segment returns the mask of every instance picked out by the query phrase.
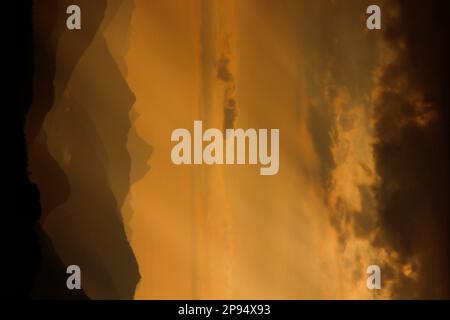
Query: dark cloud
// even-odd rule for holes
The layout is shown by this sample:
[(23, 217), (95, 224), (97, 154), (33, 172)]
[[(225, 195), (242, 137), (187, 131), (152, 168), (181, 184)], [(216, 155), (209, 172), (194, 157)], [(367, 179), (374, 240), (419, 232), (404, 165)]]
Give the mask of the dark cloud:
[[(314, 67), (308, 80), (308, 92), (311, 98), (308, 126), (322, 164), (320, 172), (327, 191), (339, 188), (332, 174), (338, 165), (336, 157), (330, 150), (337, 144), (345, 148), (343, 133), (356, 127), (351, 110), (358, 103), (369, 104), (364, 94), (371, 91), (373, 86), (371, 75), (379, 62), (382, 66), (377, 72), (373, 115), (370, 111), (364, 116), (375, 121), (373, 134), (376, 139), (373, 148), (376, 173), (366, 163), (359, 161), (362, 170), (370, 177), (376, 175), (380, 181), (374, 188), (364, 185), (358, 186), (362, 209), (356, 210), (339, 196), (335, 199), (330, 219), (343, 249), (354, 237), (369, 240), (382, 256), (373, 256), (374, 263), (382, 267), (384, 282), (389, 284), (394, 298), (448, 298), (450, 294), (448, 271), (449, 263), (449, 159), (449, 96), (447, 88), (449, 84), (448, 15), (450, 5), (443, 1), (377, 1), (382, 10), (383, 28), (381, 32), (362, 32), (359, 22), (347, 18), (363, 11), (367, 3), (338, 1), (326, 5), (322, 2), (306, 2), (308, 17), (303, 20), (310, 36), (305, 39), (309, 47), (306, 57)], [(313, 27), (318, 14), (331, 19), (317, 30)], [(337, 115), (332, 111), (340, 98), (341, 113)], [(342, 89), (348, 90), (348, 100), (341, 100)], [(382, 40), (383, 45), (377, 48), (376, 39)], [(355, 39), (359, 39), (363, 45), (354, 45)], [(348, 179), (340, 175), (339, 179)]]
[(224, 124), (224, 129), (233, 128), (238, 114), (237, 109), (237, 102), (235, 98), (234, 99), (236, 89), (235, 84), (235, 78), (232, 72), (230, 65), (232, 57), (230, 45), (231, 34), (224, 35), (223, 43), (223, 50), (220, 57), (216, 62), (216, 75), (217, 79), (225, 83), (225, 90), (223, 98)]
[(223, 54), (217, 62), (217, 78), (225, 82), (232, 82), (234, 81), (234, 77), (229, 69), (230, 59), (224, 55)]
[(374, 151), (377, 172), (380, 177), (380, 182), (375, 191), (379, 215), (380, 234), (375, 244), (395, 251), (399, 256), (399, 261), (418, 261), (418, 266), (414, 266), (417, 272), (417, 277), (413, 278), (400, 274), (394, 284), (393, 295), (398, 298), (450, 298), (450, 288), (448, 275), (449, 201), (448, 141), (444, 138), (449, 123), (444, 112), (448, 105), (448, 83), (447, 41), (442, 18), (443, 4), (439, 1), (398, 1), (400, 15), (385, 16), (386, 29), (384, 33), (386, 41), (396, 54), (396, 58), (384, 68), (379, 79), (380, 90), (375, 102), (375, 129), (376, 141)]

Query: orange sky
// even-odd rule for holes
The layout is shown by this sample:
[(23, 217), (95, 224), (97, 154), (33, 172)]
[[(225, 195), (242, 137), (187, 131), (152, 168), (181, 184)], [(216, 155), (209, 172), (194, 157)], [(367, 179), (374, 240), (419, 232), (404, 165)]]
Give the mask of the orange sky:
[[(40, 223), (60, 259), (66, 265), (77, 263), (83, 270), (83, 290), (94, 299), (178, 299), (290, 299), (439, 298), (448, 296), (448, 194), (448, 157), (445, 147), (445, 61), (442, 22), (435, 20), (438, 2), (423, 6), (419, 1), (353, 0), (108, 0), (104, 2), (79, 1), (83, 14), (83, 33), (49, 25), (39, 6), (35, 8), (39, 54), (36, 83), (37, 93), (29, 119), (34, 129), (26, 133), (34, 140), (30, 146), (30, 177), (39, 187), (43, 213)], [(260, 165), (174, 165), (171, 160), (171, 133), (178, 128), (192, 129), (195, 120), (201, 120), (204, 128), (280, 129), (279, 173), (272, 176), (260, 176)], [(382, 7), (382, 31), (366, 29), (366, 8), (375, 2)], [(382, 289), (374, 292), (366, 289), (366, 268), (374, 263), (382, 268)], [(54, 2), (54, 21), (64, 21), (66, 0)], [(53, 29), (49, 40), (39, 35)]]
[[(138, 260), (142, 278), (136, 294), (136, 299), (243, 298), (305, 299), (318, 298), (366, 298), (372, 296), (365, 287), (365, 268), (374, 256), (382, 255), (370, 246), (368, 239), (357, 239), (349, 233), (345, 250), (339, 245), (336, 232), (330, 223), (339, 198), (356, 211), (361, 210), (360, 185), (370, 186), (376, 179), (373, 169), (369, 118), (371, 87), (347, 86), (348, 79), (337, 79), (332, 66), (342, 64), (351, 73), (358, 66), (338, 55), (332, 61), (313, 49), (320, 46), (320, 39), (308, 40), (320, 34), (320, 21), (331, 20), (336, 13), (324, 10), (321, 20), (312, 20), (319, 11), (305, 12), (307, 4), (296, 1), (203, 1), (199, 0), (137, 1), (133, 16), (129, 51), (126, 57), (129, 84), (137, 98), (134, 109), (139, 115), (136, 125), (137, 133), (155, 149), (149, 161), (151, 169), (142, 180), (132, 186), (129, 196), (134, 213), (130, 223), (130, 241)], [(215, 167), (174, 166), (170, 160), (170, 133), (177, 128), (192, 128), (193, 120), (203, 120), (205, 127), (223, 127), (223, 97), (229, 88), (236, 90), (231, 94), (237, 101), (238, 113), (235, 125), (241, 128), (280, 128), (280, 173), (275, 176), (260, 176), (256, 167), (249, 166)], [(331, 106), (338, 123), (352, 123), (349, 129), (345, 124), (336, 126), (337, 139), (332, 150), (335, 165), (330, 193), (324, 190), (320, 176), (322, 158), (315, 148), (308, 121), (312, 108), (322, 99)], [(363, 71), (369, 79), (375, 66), (364, 46), (376, 48), (377, 38), (365, 36), (363, 32), (348, 32), (357, 24), (364, 23), (364, 12), (352, 19), (361, 6), (351, 2), (347, 13), (336, 14), (331, 41), (342, 41), (341, 53), (358, 56), (358, 61), (367, 61)], [(230, 60), (229, 70), (234, 77), (230, 84), (217, 78), (214, 63), (225, 54)], [(314, 88), (308, 83), (312, 79), (320, 85)]]

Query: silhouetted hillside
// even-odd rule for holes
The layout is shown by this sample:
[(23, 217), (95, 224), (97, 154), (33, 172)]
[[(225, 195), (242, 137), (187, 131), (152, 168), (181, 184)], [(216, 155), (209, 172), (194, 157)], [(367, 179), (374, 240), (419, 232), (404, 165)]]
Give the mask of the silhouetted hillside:
[[(129, 187), (131, 162), (126, 146), (130, 125), (128, 113), (134, 102), (134, 96), (122, 76), (101, 34), (105, 25), (105, 15), (108, 9), (106, 0), (88, 1), (47, 0), (35, 3), (34, 12), (35, 26), (35, 56), (36, 70), (34, 86), (36, 94), (27, 122), (27, 138), (30, 155), (30, 172), (41, 193), (42, 212), (40, 238), (45, 254), (38, 280), (33, 291), (33, 297), (46, 298), (63, 294), (64, 289), (57, 285), (52, 288), (47, 287), (57, 276), (56, 265), (73, 264), (80, 265), (82, 272), (82, 285), (90, 299), (132, 299), (140, 276), (136, 260), (126, 237), (120, 210)], [(69, 31), (65, 26), (65, 8), (72, 3), (82, 7), (82, 31)], [(114, 8), (120, 6), (121, 2), (116, 0)]]

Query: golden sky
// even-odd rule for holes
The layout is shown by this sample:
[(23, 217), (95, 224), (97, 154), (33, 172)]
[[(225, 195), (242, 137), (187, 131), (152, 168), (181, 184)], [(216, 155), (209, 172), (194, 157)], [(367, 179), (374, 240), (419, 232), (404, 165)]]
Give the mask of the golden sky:
[[(432, 9), (423, 10), (419, 2), (375, 1), (383, 9), (383, 31), (369, 31), (366, 27), (366, 8), (374, 2), (366, 0), (164, 0), (108, 0), (105, 13), (100, 2), (83, 2), (93, 7), (87, 20), (102, 25), (88, 26), (90, 33), (61, 33), (56, 52), (53, 106), (46, 117), (30, 160), (46, 212), (41, 222), (65, 264), (83, 261), (86, 294), (92, 298), (129, 297), (138, 281), (135, 299), (348, 299), (442, 297), (448, 293), (446, 282), (448, 206), (447, 157), (444, 151), (442, 112), (442, 60), (440, 42), (420, 31), (416, 20), (434, 30)], [(193, 129), (194, 120), (202, 120), (204, 128), (280, 129), (280, 167), (278, 175), (261, 176), (257, 165), (177, 166), (171, 162), (171, 131), (180, 128)], [(383, 288), (375, 292), (366, 289), (366, 268), (373, 264), (381, 266)], [(49, 167), (56, 171), (54, 182), (45, 176)], [(38, 153), (48, 150), (48, 160)], [(61, 194), (53, 193), (58, 182)]]
[[(343, 249), (338, 242), (338, 235), (330, 222), (335, 212), (338, 198), (356, 212), (362, 211), (360, 186), (370, 186), (375, 180), (367, 119), (370, 111), (371, 71), (376, 62), (369, 48), (376, 50), (377, 37), (366, 33), (364, 29), (364, 5), (350, 2), (344, 11), (337, 13), (323, 5), (324, 10), (305, 1), (172, 1), (136, 1), (131, 26), (130, 47), (127, 56), (128, 82), (137, 98), (134, 108), (139, 115), (136, 125), (138, 134), (155, 149), (149, 161), (151, 169), (131, 190), (133, 214), (130, 224), (132, 232), (131, 243), (138, 260), (142, 278), (135, 298), (255, 298), (292, 299), (325, 298), (366, 298), (371, 296), (365, 286), (365, 266), (372, 259), (371, 247), (365, 239), (356, 240), (349, 234), (347, 247)], [(280, 128), (280, 173), (275, 176), (260, 176), (255, 167), (177, 167), (170, 162), (170, 132), (177, 128), (191, 128), (195, 119), (203, 120), (204, 126), (223, 128), (223, 96), (227, 95), (227, 88), (231, 88), (238, 107), (235, 126), (241, 128)], [(326, 137), (328, 116), (337, 118), (335, 132), (339, 137), (333, 145), (331, 156), (336, 164), (331, 174), (331, 191), (325, 190), (322, 179), (323, 160), (311, 132), (311, 121), (326, 122), (314, 124), (326, 131), (317, 133)], [(216, 74), (218, 62), (225, 55), (230, 62), (228, 67), (233, 79), (225, 82)], [(340, 75), (338, 68), (349, 70), (350, 75)], [(359, 72), (357, 63), (366, 64)], [(361, 23), (359, 31), (352, 30)], [(351, 81), (362, 81), (359, 86)]]

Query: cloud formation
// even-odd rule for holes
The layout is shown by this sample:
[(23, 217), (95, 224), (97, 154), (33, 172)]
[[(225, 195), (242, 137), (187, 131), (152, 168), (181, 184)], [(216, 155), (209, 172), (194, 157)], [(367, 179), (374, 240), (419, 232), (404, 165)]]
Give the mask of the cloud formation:
[(377, 87), (374, 92), (374, 107), (375, 135), (374, 152), (376, 167), (380, 180), (375, 189), (375, 193), (379, 212), (379, 232), (375, 244), (396, 252), (398, 262), (405, 266), (393, 285), (393, 298), (449, 298), (448, 258), (449, 216), (450, 211), (449, 202), (448, 142), (445, 137), (447, 122), (444, 112), (448, 102), (448, 93), (445, 88), (448, 83), (445, 79), (448, 65), (446, 61), (445, 27), (440, 24), (441, 4), (437, 1), (431, 1), (425, 4), (419, 1), (400, 1), (396, 3), (386, 3), (386, 16), (387, 30), (385, 34), (386, 49), (383, 63), (376, 75)]

